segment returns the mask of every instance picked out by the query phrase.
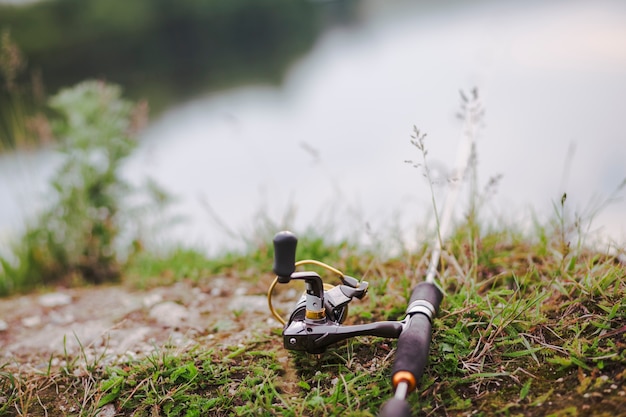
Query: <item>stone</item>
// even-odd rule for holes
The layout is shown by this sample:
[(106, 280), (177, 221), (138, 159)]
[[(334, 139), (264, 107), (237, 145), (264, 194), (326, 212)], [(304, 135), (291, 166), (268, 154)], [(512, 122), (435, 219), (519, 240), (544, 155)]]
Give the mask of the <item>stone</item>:
[(267, 297), (263, 296), (234, 296), (227, 308), (231, 311), (262, 312), (267, 312), (268, 308)]
[(41, 324), (41, 317), (39, 316), (31, 316), (29, 317), (24, 317), (21, 321), (23, 326), (26, 327), (35, 327)]
[(50, 293), (42, 295), (38, 298), (38, 302), (41, 306), (46, 307), (56, 307), (70, 304), (72, 300), (71, 296), (67, 294), (58, 292)]
[(149, 316), (157, 321), (158, 323), (167, 327), (176, 327), (182, 324), (189, 316), (188, 310), (183, 306), (171, 301), (167, 301), (155, 305), (150, 311)]
[(163, 301), (163, 296), (160, 294), (156, 293), (152, 293), (145, 296), (144, 296), (142, 301), (144, 306), (148, 308), (153, 307), (154, 305), (159, 303)]
[(96, 417), (112, 417), (116, 415), (116, 410), (114, 405), (112, 404), (108, 404), (100, 408), (96, 414)]

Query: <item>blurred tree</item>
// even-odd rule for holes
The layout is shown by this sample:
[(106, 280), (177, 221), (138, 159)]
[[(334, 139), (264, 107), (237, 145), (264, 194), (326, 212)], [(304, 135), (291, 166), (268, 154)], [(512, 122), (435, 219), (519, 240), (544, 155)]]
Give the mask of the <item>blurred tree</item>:
[(213, 90), (250, 81), (279, 83), (292, 60), (310, 49), (322, 29), (322, 15), (324, 8), (311, 2), (287, 0), (132, 0), (53, 0), (20, 7), (0, 6), (0, 28), (8, 28), (28, 59), (30, 68), (42, 70), (47, 88), (52, 91), (88, 78), (97, 77), (122, 85), (131, 99), (148, 98), (152, 108), (159, 110), (173, 102)]

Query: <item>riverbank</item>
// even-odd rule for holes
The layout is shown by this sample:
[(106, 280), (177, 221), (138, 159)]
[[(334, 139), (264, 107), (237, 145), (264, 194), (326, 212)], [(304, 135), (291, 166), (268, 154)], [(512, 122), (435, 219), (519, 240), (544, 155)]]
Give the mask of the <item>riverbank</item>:
[[(271, 280), (271, 253), (250, 253), (250, 263), (215, 275), (190, 268), (186, 275), (164, 270), (150, 279), (122, 285), (67, 289), (0, 300), (5, 325), (0, 334), (3, 355), (0, 373), (0, 407), (6, 415), (70, 414), (99, 416), (164, 415), (374, 415), (393, 390), (389, 379), (396, 341), (362, 336), (334, 346), (322, 355), (293, 354), (284, 350), (279, 325), (268, 313), (264, 294)], [(626, 266), (618, 258), (565, 244), (552, 232), (533, 242), (507, 230), (473, 235), (470, 228), (459, 228), (446, 246), (439, 280), (446, 293), (439, 316), (435, 321), (430, 363), (417, 393), (409, 397), (415, 415), (444, 416), (490, 415), (561, 416), (620, 415), (626, 405)], [(409, 290), (422, 279), (428, 255), (427, 247), (391, 260), (345, 248), (334, 248), (319, 258), (370, 282), (370, 294), (362, 301), (353, 301), (347, 324), (402, 318)], [(287, 315), (301, 290), (280, 287), (274, 300), (280, 314)], [(303, 238), (301, 247), (312, 246)]]

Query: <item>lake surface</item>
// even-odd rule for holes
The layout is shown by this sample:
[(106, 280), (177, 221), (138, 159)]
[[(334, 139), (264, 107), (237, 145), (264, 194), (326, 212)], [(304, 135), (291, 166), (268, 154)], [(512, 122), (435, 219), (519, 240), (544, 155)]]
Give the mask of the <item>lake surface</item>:
[[(126, 175), (136, 183), (149, 175), (178, 198), (173, 210), (187, 220), (169, 231), (165, 239), (206, 247), (209, 251), (240, 245), (241, 239), (226, 230), (249, 235), (270, 221), (280, 226), (287, 214), (295, 213), (292, 225), (298, 230), (313, 226), (339, 237), (348, 236), (367, 242), (394, 236), (408, 244), (420, 238), (418, 227), (432, 220), (431, 193), (421, 171), (404, 162), (421, 158), (409, 141), (414, 125), (427, 135), (429, 166), (443, 175), (454, 166), (462, 129), (455, 115), (459, 107), (459, 91), (477, 87), (486, 111), (477, 144), (479, 182), (484, 186), (492, 176), (502, 175), (495, 194), (481, 211), (488, 221), (530, 224), (533, 212), (543, 221), (553, 214), (553, 204), (567, 191), (567, 211), (586, 216), (626, 178), (626, 1), (568, 1), (509, 3), (486, 1), (471, 5), (425, 8), (412, 2), (398, 2), (395, 7), (378, 10), (375, 1), (363, 9), (364, 24), (325, 33), (312, 52), (294, 65), (281, 88), (260, 85), (242, 87), (197, 99), (166, 112), (145, 130), (139, 151), (128, 164)], [(14, 176), (0, 190), (12, 200), (0, 210), (0, 229), (8, 232), (30, 211), (29, 189), (38, 193), (53, 164), (45, 158), (29, 156), (42, 170), (30, 175), (26, 187)], [(608, 205), (594, 217), (591, 235), (622, 244), (626, 243), (626, 204), (623, 198)], [(460, 197), (457, 220), (467, 206), (467, 197)], [(446, 186), (436, 186), (440, 206)], [(12, 170), (3, 159), (0, 174)]]

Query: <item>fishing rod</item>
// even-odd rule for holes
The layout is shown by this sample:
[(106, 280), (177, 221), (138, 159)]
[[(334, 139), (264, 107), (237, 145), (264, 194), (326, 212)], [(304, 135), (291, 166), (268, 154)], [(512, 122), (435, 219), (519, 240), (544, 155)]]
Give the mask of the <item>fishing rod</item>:
[[(367, 295), (368, 282), (348, 276), (336, 268), (316, 260), (295, 261), (297, 237), (289, 231), (283, 231), (276, 234), (273, 240), (274, 250), (273, 271), (277, 276), (270, 286), (267, 295), (269, 308), (272, 314), (283, 326), (283, 344), (286, 349), (318, 354), (323, 353), (329, 345), (352, 337), (366, 335), (398, 339), (392, 373), (394, 396), (382, 406), (379, 417), (411, 417), (411, 409), (406, 397), (416, 389), (427, 363), (432, 335), (432, 325), (443, 298), (443, 293), (435, 283), (443, 246), (443, 238), (450, 222), (463, 177), (469, 163), (474, 137), (471, 108), (466, 121), (466, 140), (460, 148), (457, 157), (457, 166), (440, 218), (435, 207), (435, 216), (438, 226), (425, 279), (413, 288), (404, 317), (401, 321), (384, 321), (355, 325), (344, 325), (349, 304), (354, 298), (361, 299)], [(277, 284), (287, 284), (294, 280), (304, 281), (306, 290), (287, 319), (283, 319), (272, 306), (272, 294)], [(336, 275), (342, 283), (337, 286), (325, 284), (318, 273), (309, 271), (296, 272), (296, 267), (303, 265), (317, 265)]]
[[(410, 404), (405, 400), (409, 394), (416, 389), (418, 383), (421, 379), (427, 360), (432, 334), (432, 321), (438, 312), (439, 306), (443, 298), (443, 292), (436, 286), (435, 281), (443, 247), (443, 240), (450, 224), (460, 189), (472, 155), (476, 135), (477, 119), (482, 115), (477, 90), (474, 90), (472, 100), (468, 100), (461, 91), (461, 95), (465, 112), (464, 125), (464, 140), (460, 144), (457, 154), (456, 168), (450, 179), (450, 186), (444, 205), (441, 217), (438, 217), (436, 206), (433, 206), (437, 223), (437, 230), (425, 279), (414, 288), (406, 311), (405, 326), (398, 340), (395, 360), (392, 370), (392, 381), (394, 388), (394, 397), (385, 404), (381, 410), (380, 417), (411, 417)], [(415, 140), (420, 141), (424, 138), (417, 132)], [(426, 304), (428, 300), (433, 300), (432, 307)], [(415, 305), (426, 307), (416, 311)], [(420, 149), (424, 152), (423, 143), (419, 143)]]

